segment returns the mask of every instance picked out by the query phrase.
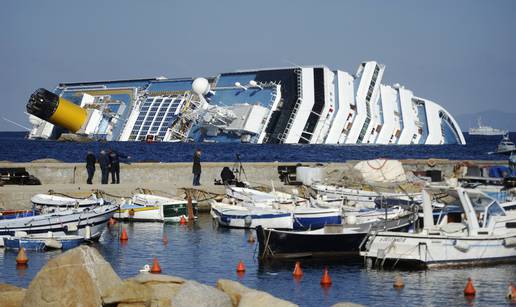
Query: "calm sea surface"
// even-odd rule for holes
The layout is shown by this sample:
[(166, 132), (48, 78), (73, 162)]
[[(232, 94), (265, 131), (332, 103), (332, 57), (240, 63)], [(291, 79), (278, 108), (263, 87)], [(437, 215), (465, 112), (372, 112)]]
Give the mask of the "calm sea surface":
[[(15, 132), (0, 132), (0, 161), (25, 162), (45, 158), (51, 158), (67, 162), (83, 162), (88, 149), (98, 153), (102, 149), (112, 148), (131, 157), (131, 161), (189, 162), (192, 158), (193, 152), (196, 148), (201, 148), (203, 152), (203, 161), (222, 162), (228, 162), (235, 161), (235, 157), (238, 152), (242, 161), (251, 162), (267, 161), (296, 162), (342, 162), (348, 160), (357, 160), (372, 159), (380, 157), (393, 159), (428, 158), (440, 158), (456, 160), (470, 159), (475, 160), (503, 160), (508, 158), (502, 155), (489, 155), (488, 152), (494, 151), (501, 138), (500, 136), (466, 136), (467, 145), (419, 145), (413, 146), (371, 145), (362, 146), (352, 145), (288, 145), (254, 144), (162, 143), (149, 144), (142, 142), (101, 142), (81, 143), (28, 140), (24, 139), (25, 133)], [(516, 141), (516, 133), (511, 133), (512, 139)]]
[[(194, 225), (185, 225), (153, 223), (140, 223), (118, 224), (106, 230), (98, 243), (93, 244), (123, 279), (135, 275), (141, 267), (152, 262), (154, 256), (158, 258), (164, 274), (179, 276), (213, 285), (221, 278), (236, 280), (250, 287), (266, 291), (278, 297), (292, 301), (303, 306), (328, 306), (340, 301), (349, 301), (374, 306), (463, 306), (467, 305), (486, 306), (512, 306), (504, 297), (510, 280), (516, 281), (516, 265), (503, 265), (488, 267), (453, 269), (442, 269), (407, 271), (368, 269), (364, 266), (361, 260), (333, 262), (323, 261), (301, 261), (304, 272), (303, 280), (297, 281), (292, 278), (293, 262), (259, 263), (256, 258), (256, 244), (246, 242), (249, 231), (232, 229), (218, 229), (213, 226), (211, 218), (208, 214), (202, 214)], [(46, 252), (28, 252), (29, 264), (27, 270), (17, 270), (15, 263), (16, 251), (0, 249), (0, 282), (26, 287), (37, 272), (50, 258), (61, 253), (60, 251)], [(462, 292), (468, 277), (472, 278), (477, 291), (477, 297), (472, 301), (465, 300)], [(328, 266), (333, 283), (332, 287), (325, 289), (319, 285), (324, 265)], [(406, 285), (402, 291), (394, 290), (392, 284), (397, 273), (402, 275)], [(126, 227), (130, 240), (122, 245), (118, 239), (121, 227)], [(243, 276), (238, 276), (235, 270), (239, 259), (244, 261), (247, 270)], [(164, 246), (162, 239), (164, 234), (168, 235), (169, 243)]]

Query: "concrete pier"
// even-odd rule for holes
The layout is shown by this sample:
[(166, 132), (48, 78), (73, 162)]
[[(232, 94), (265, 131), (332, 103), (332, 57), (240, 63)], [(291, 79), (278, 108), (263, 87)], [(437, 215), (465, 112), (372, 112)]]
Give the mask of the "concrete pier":
[[(22, 209), (31, 207), (30, 198), (36, 193), (46, 193), (50, 190), (61, 193), (79, 196), (88, 194), (97, 189), (111, 194), (125, 197), (129, 196), (138, 188), (150, 189), (157, 194), (168, 195), (177, 195), (181, 194), (180, 188), (192, 188), (192, 163), (137, 163), (121, 165), (121, 184), (100, 185), (100, 168), (96, 169), (93, 185), (86, 185), (87, 172), (83, 163), (40, 162), (18, 163), (0, 162), (0, 168), (15, 167), (24, 167), (30, 174), (35, 176), (41, 181), (42, 185), (32, 186), (23, 186), (7, 185), (0, 187), (0, 208), (9, 209)], [(276, 188), (288, 191), (290, 188), (283, 185), (279, 178), (277, 167), (281, 165), (294, 165), (298, 163), (270, 162), (261, 162), (257, 163), (242, 163), (246, 174), (241, 176), (244, 180), (256, 185), (270, 186), (272, 182)], [(416, 171), (422, 171), (430, 169), (438, 169), (442, 171), (444, 176), (451, 177), (454, 167), (464, 161), (432, 159), (426, 160), (402, 160), (405, 170)], [(214, 179), (220, 179), (220, 172), (224, 166), (232, 167), (234, 163), (214, 162), (203, 162), (202, 166), (201, 189), (212, 193), (223, 194), (224, 190), (223, 186), (214, 185)], [(327, 175), (348, 170), (359, 161), (349, 161), (344, 163), (330, 163), (321, 164), (324, 168)], [(506, 161), (466, 161), (471, 164), (480, 166), (495, 165), (505, 165)], [(316, 165), (316, 162), (302, 162), (303, 165)]]

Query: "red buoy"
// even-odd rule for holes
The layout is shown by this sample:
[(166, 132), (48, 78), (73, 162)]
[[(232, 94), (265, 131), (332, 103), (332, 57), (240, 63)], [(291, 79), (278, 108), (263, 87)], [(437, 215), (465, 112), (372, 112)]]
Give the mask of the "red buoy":
[(327, 267), (324, 267), (323, 275), (321, 279), (320, 284), (323, 286), (329, 286), (333, 283), (332, 282), (330, 275), (329, 275)]
[(464, 290), (464, 295), (467, 296), (475, 296), (476, 294), (476, 290), (473, 285), (472, 280), (471, 278), (468, 278), (466, 286)]
[(236, 269), (237, 272), (241, 273), (245, 272), (246, 269), (244, 264), (241, 259), (240, 261), (239, 259), (239, 262)]
[(121, 233), (120, 240), (122, 241), (126, 241), (128, 240), (128, 236), (125, 228), (122, 229), (122, 235)]
[(27, 265), (29, 259), (28, 258), (23, 247), (22, 246), (19, 250), (19, 252), (16, 258), (16, 263), (19, 265)]
[(152, 273), (157, 274), (161, 273), (161, 269), (157, 259), (155, 256), (153, 260), (153, 265), (150, 271)]
[(295, 264), (295, 269), (294, 267), (293, 275), (295, 278), (299, 278), (303, 276), (304, 273), (303, 272), (301, 268), (301, 265), (299, 261), (298, 260)]

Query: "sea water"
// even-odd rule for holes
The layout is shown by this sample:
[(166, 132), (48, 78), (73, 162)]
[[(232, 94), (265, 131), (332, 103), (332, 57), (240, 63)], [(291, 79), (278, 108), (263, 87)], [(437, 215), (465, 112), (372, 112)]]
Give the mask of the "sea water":
[[(295, 280), (292, 275), (294, 261), (261, 262), (257, 258), (257, 243), (248, 243), (247, 239), (252, 230), (216, 228), (209, 214), (201, 214), (199, 220), (188, 225), (153, 223), (119, 223), (106, 229), (98, 243), (92, 244), (112, 266), (121, 278), (125, 278), (136, 275), (145, 264), (152, 265), (153, 257), (158, 258), (163, 274), (172, 275), (194, 280), (215, 286), (217, 280), (223, 278), (238, 281), (249, 287), (265, 291), (277, 297), (289, 300), (302, 306), (327, 306), (343, 301), (365, 304), (369, 306), (458, 306), (471, 304), (481, 306), (507, 306), (511, 304), (504, 298), (510, 281), (516, 281), (516, 264), (451, 269), (407, 270), (377, 269), (367, 268), (362, 259), (300, 260), (304, 275), (301, 280)], [(17, 251), (0, 249), (0, 283), (8, 283), (26, 288), (34, 276), (51, 257), (61, 254), (61, 251), (39, 252), (28, 252), (29, 264), (25, 270), (17, 270), (15, 260)], [(463, 292), (468, 277), (472, 278), (478, 294), (472, 301), (465, 298)], [(329, 288), (321, 287), (320, 282), (324, 266), (328, 267), (333, 283)], [(402, 274), (406, 287), (398, 291), (392, 287), (397, 274)], [(239, 259), (246, 265), (246, 272), (240, 276), (235, 272)], [(119, 237), (122, 227), (126, 228), (129, 239), (126, 243), (121, 243)], [(168, 237), (168, 245), (163, 243), (164, 234)]]

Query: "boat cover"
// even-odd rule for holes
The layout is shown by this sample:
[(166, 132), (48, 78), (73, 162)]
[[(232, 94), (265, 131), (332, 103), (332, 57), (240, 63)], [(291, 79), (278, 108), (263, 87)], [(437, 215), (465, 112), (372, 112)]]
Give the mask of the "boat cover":
[(377, 159), (373, 160), (369, 160), (360, 162), (355, 165), (354, 169), (360, 172), (366, 182), (403, 182), (407, 181), (407, 178), (401, 162), (397, 160)]

